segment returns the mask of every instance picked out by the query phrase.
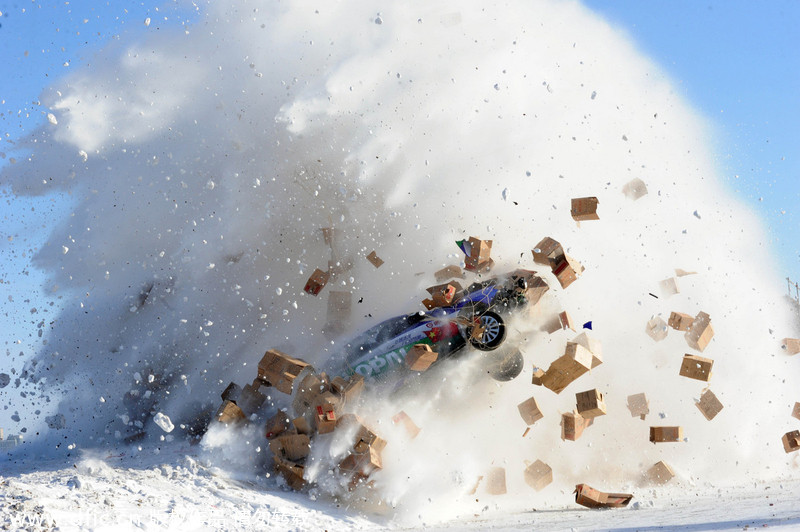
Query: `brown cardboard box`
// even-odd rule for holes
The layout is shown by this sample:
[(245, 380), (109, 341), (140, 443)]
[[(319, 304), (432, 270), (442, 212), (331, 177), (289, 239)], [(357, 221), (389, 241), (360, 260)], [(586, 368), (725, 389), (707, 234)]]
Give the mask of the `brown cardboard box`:
[(229, 400), (225, 400), (215, 414), (215, 419), (220, 422), (226, 424), (234, 424), (245, 420), (246, 417), (240, 408), (236, 404)]
[(558, 315), (562, 330), (568, 328), (574, 331), (576, 330), (573, 321), (571, 317), (567, 311), (563, 311)]
[(647, 414), (649, 414), (649, 402), (645, 393), (640, 393), (638, 394), (634, 394), (627, 397), (627, 406), (631, 413), (632, 417), (638, 416), (643, 420), (645, 420)]
[(683, 429), (679, 426), (650, 426), (650, 441), (654, 443), (673, 442), (679, 442), (683, 440)]
[(642, 180), (638, 178), (634, 178), (623, 186), (622, 192), (629, 198), (633, 200), (637, 200), (647, 194), (647, 186)]
[(576, 221), (599, 220), (597, 209), (599, 202), (598, 197), (585, 197), (581, 198), (571, 198), (571, 216)]
[(615, 493), (606, 493), (595, 489), (585, 484), (578, 484), (575, 491), (576, 501), (579, 504), (589, 508), (598, 508), (621, 507), (627, 506), (633, 497), (633, 494)]
[(713, 364), (714, 361), (711, 359), (689, 354), (685, 354), (683, 358), (679, 373), (682, 376), (702, 381), (708, 382), (711, 376)]
[(552, 468), (540, 460), (537, 459), (534, 463), (528, 464), (524, 472), (524, 478), (526, 483), (532, 488), (537, 491), (541, 491), (545, 487), (553, 482), (553, 475)]
[(796, 430), (794, 431), (788, 432), (782, 437), (782, 441), (784, 446), (785, 452), (788, 453), (800, 450), (800, 431)]
[(418, 435), (421, 430), (405, 412), (401, 411), (392, 418), (394, 424), (402, 423), (410, 439), (414, 439)]
[(710, 320), (710, 316), (704, 312), (699, 312), (694, 319), (690, 328), (685, 334), (686, 341), (689, 346), (702, 352), (713, 337), (714, 333)]
[(645, 479), (650, 482), (656, 484), (665, 484), (671, 480), (675, 475), (671, 467), (663, 461), (659, 461), (650, 468), (649, 468), (645, 474)]
[(373, 447), (380, 452), (385, 448), (387, 442), (378, 436), (364, 424), (363, 420), (358, 416), (354, 414), (343, 414), (337, 423), (337, 429), (344, 431), (353, 433), (354, 448), (361, 453), (364, 445)]
[(451, 281), (451, 282), (429, 287), (426, 289), (431, 296), (434, 304), (437, 307), (450, 305), (452, 302), (460, 296), (463, 290), (462, 286), (456, 281)]
[(542, 385), (550, 389), (558, 394), (566, 388), (573, 381), (591, 369), (593, 357), (591, 352), (579, 344), (569, 342), (567, 345), (564, 355), (552, 362), (542, 379)]
[(660, 281), (659, 285), (662, 297), (667, 298), (680, 292), (677, 282), (677, 279), (673, 277)]
[(368, 254), (366, 258), (376, 267), (374, 268), (379, 268), (384, 262), (379, 256), (378, 258), (376, 251), (373, 250), (370, 254)]
[(340, 395), (343, 399), (345, 404), (353, 402), (357, 400), (364, 387), (364, 377), (358, 373), (354, 373), (348, 380), (338, 376), (333, 378), (331, 382), (331, 388), (333, 392)]
[(269, 447), (274, 456), (278, 456), (295, 462), (303, 459), (307, 457), (310, 451), (310, 439), (308, 435), (304, 434), (285, 434), (274, 438), (269, 441)]
[(585, 419), (589, 419), (601, 416), (606, 414), (606, 407), (602, 393), (594, 389), (586, 391), (582, 392), (576, 394), (577, 408), (578, 413)]
[(438, 353), (432, 351), (431, 345), (426, 344), (416, 344), (407, 352), (405, 359), (406, 366), (413, 371), (425, 371), (438, 359)]
[(277, 413), (268, 419), (265, 425), (265, 435), (267, 439), (271, 439), (283, 433), (291, 427), (291, 420), (285, 411), (279, 410)]
[(560, 243), (549, 237), (544, 237), (535, 247), (532, 251), (534, 263), (542, 265), (549, 266), (554, 259), (557, 263), (564, 255), (564, 251)]
[(304, 434), (309, 435), (313, 433), (313, 429), (307, 418), (304, 416), (300, 416), (292, 420), (292, 424), (297, 432), (300, 434)]
[(698, 408), (707, 420), (712, 420), (723, 408), (723, 406), (714, 393), (709, 390), (705, 390), (701, 395), (699, 401), (695, 403)]
[(316, 406), (315, 410), (314, 423), (316, 429), (319, 434), (324, 434), (332, 432), (335, 429), (337, 420), (336, 409), (335, 405), (326, 402)]
[(226, 389), (222, 392), (221, 397), (223, 401), (230, 401), (235, 403), (238, 399), (241, 393), (241, 388), (237, 383), (231, 382)]
[(527, 425), (531, 425), (544, 417), (534, 397), (532, 397), (518, 405), (518, 410), (522, 418)]
[(440, 283), (454, 278), (465, 278), (466, 276), (460, 266), (455, 265), (451, 265), (435, 272), (434, 275), (436, 282)]
[(672, 311), (670, 315), (668, 323), (670, 327), (676, 330), (685, 332), (689, 330), (694, 319), (693, 317), (687, 314)]
[(304, 289), (304, 291), (312, 295), (317, 296), (327, 283), (330, 277), (330, 274), (317, 268), (308, 279)]
[(488, 271), (493, 265), (493, 261), (490, 256), (492, 244), (492, 240), (481, 240), (471, 236), (468, 240), (471, 245), (470, 255), (465, 258), (465, 269), (470, 271), (481, 272)]
[(593, 424), (593, 418), (585, 419), (580, 414), (575, 411), (562, 414), (561, 423), (561, 439), (564, 440), (575, 441), (580, 438), (584, 430)]
[(560, 261), (553, 263), (552, 267), (552, 271), (561, 285), (562, 289), (565, 289), (576, 280), (579, 275), (584, 271), (584, 267), (579, 262), (568, 255), (564, 255)]
[(259, 410), (266, 400), (266, 396), (260, 392), (250, 384), (246, 384), (242, 390), (239, 398), (236, 402), (246, 416), (250, 416)]
[(299, 381), (295, 395), (292, 403), (292, 407), (297, 414), (304, 414), (312, 410), (314, 402), (319, 395), (325, 392), (329, 391), (329, 386), (324, 383), (315, 373), (308, 373), (303, 379)]
[(304, 473), (304, 469), (302, 465), (293, 462), (273, 455), (273, 461), (276, 472), (282, 476), (286, 481), (290, 488), (297, 491), (301, 490), (307, 485), (303, 477)]
[(538, 303), (543, 296), (549, 289), (549, 287), (546, 282), (533, 271), (525, 270), (516, 270), (512, 273), (511, 278), (516, 281), (516, 279), (522, 277), (526, 280), (527, 288), (524, 292), (524, 294), (529, 306), (532, 307)]
[(793, 410), (791, 415), (797, 419), (800, 419), (800, 402), (796, 402), (794, 405)]
[(587, 332), (583, 332), (574, 338), (570, 342), (579, 344), (592, 353), (592, 361), (591, 368), (593, 369), (603, 363), (602, 350), (602, 345), (600, 340), (589, 336)]
[(532, 384), (540, 386), (543, 384), (543, 379), (546, 373), (540, 368), (534, 366), (533, 371)]
[(306, 368), (311, 365), (301, 360), (293, 358), (275, 349), (267, 351), (258, 366), (258, 376), (265, 383), (273, 386), (283, 393), (291, 395), (294, 379)]
[(794, 355), (800, 352), (800, 339), (788, 338), (784, 338), (782, 341), (782, 348), (787, 350), (789, 355)]
[(506, 482), (506, 473), (504, 468), (500, 467), (492, 467), (486, 475), (486, 491), (491, 495), (501, 495), (507, 493)]
[(667, 323), (662, 319), (657, 316), (647, 322), (646, 332), (652, 339), (656, 341), (660, 341), (666, 338), (668, 331), (667, 327)]
[(339, 465), (340, 470), (345, 473), (358, 474), (368, 476), (374, 471), (382, 468), (382, 460), (379, 451), (372, 447), (368, 446), (364, 452), (353, 452), (346, 457)]

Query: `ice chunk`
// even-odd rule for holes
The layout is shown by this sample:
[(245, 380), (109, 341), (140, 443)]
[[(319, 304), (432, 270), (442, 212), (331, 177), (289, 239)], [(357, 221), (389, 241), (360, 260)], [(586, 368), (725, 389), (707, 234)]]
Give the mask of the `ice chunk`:
[(174, 429), (174, 425), (168, 416), (160, 412), (158, 412), (153, 418), (154, 422), (165, 432), (169, 433)]

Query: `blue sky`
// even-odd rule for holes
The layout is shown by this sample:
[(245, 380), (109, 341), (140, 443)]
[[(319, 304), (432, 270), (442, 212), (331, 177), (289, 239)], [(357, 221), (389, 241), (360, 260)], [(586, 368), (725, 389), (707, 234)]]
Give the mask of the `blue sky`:
[[(626, 0), (608, 1), (584, 0), (584, 4), (631, 37), (639, 49), (663, 68), (674, 82), (675, 89), (713, 124), (716, 141), (713, 148), (720, 174), (746, 203), (758, 211), (769, 231), (770, 242), (778, 255), (778, 270), (800, 282), (800, 209), (800, 96), (800, 30), (800, 2), (785, 0), (758, 2), (735, 0), (700, 2), (693, 0), (659, 1)], [(21, 0), (0, 0), (0, 152), (10, 152), (12, 141), (46, 121), (46, 110), (35, 103), (47, 84), (90, 61), (94, 50), (122, 34), (138, 34), (185, 22), (192, 12), (158, 8), (161, 2), (99, 2), (84, 0), (44, 3)], [(0, 191), (3, 208), (0, 235), (0, 302), (0, 347), (14, 354), (37, 347), (37, 323), (54, 318), (54, 309), (47, 315), (46, 287), (29, 260), (47, 236), (50, 218), (60, 216), (68, 207), (66, 199), (58, 197), (20, 201)], [(0, 411), (0, 426), (5, 425), (8, 412)], [(0, 365), (0, 371), (7, 371), (8, 362)], [(10, 161), (0, 157), (0, 167)]]

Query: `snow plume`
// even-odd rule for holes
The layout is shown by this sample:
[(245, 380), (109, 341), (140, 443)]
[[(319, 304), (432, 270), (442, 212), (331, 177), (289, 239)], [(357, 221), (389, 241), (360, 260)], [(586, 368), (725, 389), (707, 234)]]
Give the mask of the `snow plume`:
[[(162, 435), (149, 415), (160, 411), (183, 429), (205, 408), (215, 408), (228, 381), (250, 382), (263, 351), (275, 347), (323, 366), (331, 340), (322, 334), (329, 291), (352, 291), (354, 314), (347, 335), (389, 316), (418, 309), (435, 270), (464, 258), (452, 241), (472, 235), (493, 240), (496, 271), (533, 266), (530, 250), (543, 236), (553, 236), (587, 268), (579, 281), (562, 291), (550, 273), (539, 269), (552, 287), (535, 319), (514, 326), (527, 357), (524, 375), (512, 383), (471, 382), (457, 364), (404, 404), (366, 404), (364, 415), (387, 433), (386, 469), (375, 476), (389, 500), (430, 521), (433, 515), (560, 500), (576, 481), (615, 491), (634, 483), (642, 471), (663, 458), (684, 480), (699, 483), (781, 475), (788, 464), (779, 437), (793, 426), (789, 415), (798, 376), (779, 344), (792, 328), (759, 221), (724, 190), (709, 152), (709, 132), (659, 71), (619, 35), (576, 2), (379, 3), (375, 2), (242, 2), (212, 2), (189, 32), (149, 32), (137, 42), (118, 42), (99, 53), (91, 66), (62, 80), (43, 99), (56, 119), (19, 144), (30, 156), (5, 170), (1, 182), (23, 196), (68, 191), (73, 212), (54, 223), (51, 239), (34, 260), (64, 299), (63, 309), (29, 373), (58, 398), (69, 438), (80, 443), (121, 438), (143, 429)], [(702, 355), (716, 360), (710, 385), (726, 408), (709, 423), (693, 405), (705, 384), (677, 376), (686, 343), (676, 330), (658, 344), (645, 334), (646, 321), (673, 311), (710, 314), (717, 335)], [(562, 353), (570, 331), (548, 335), (536, 329), (550, 313), (566, 308), (579, 324), (591, 320), (606, 362), (558, 395), (530, 384), (531, 365), (545, 366)], [(574, 408), (574, 393), (596, 387), (607, 396), (608, 411), (576, 442), (559, 440), (559, 413)], [(354, 263), (316, 298), (303, 293), (304, 282), (315, 268), (327, 269), (330, 251), (319, 228), (336, 227), (339, 256)], [(492, 464), (506, 467), (509, 489), (507, 496), (464, 495)], [(522, 483), (524, 461), (538, 458), (553, 466), (555, 483), (538, 494)], [(598, 196), (600, 219), (576, 225), (569, 215), (570, 197)], [(654, 445), (648, 442), (648, 425), (683, 425), (688, 442)], [(546, 414), (525, 437), (516, 405), (534, 395)], [(419, 438), (404, 444), (389, 420), (402, 407), (422, 428)], [(652, 412), (645, 422), (632, 417), (625, 406), (627, 395), (646, 391)], [(658, 282), (675, 275), (675, 267), (698, 272), (678, 279), (680, 293), (665, 298)], [(645, 182), (650, 193), (634, 202), (622, 190), (634, 177)], [(364, 257), (374, 249), (386, 263), (377, 270)]]

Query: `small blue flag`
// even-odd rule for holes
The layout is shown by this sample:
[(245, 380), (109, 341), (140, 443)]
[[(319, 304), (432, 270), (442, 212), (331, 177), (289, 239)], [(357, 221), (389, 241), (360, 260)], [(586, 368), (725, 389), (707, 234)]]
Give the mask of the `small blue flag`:
[(586, 329), (592, 330), (592, 321), (589, 321), (584, 324), (583, 323), (583, 328)]

